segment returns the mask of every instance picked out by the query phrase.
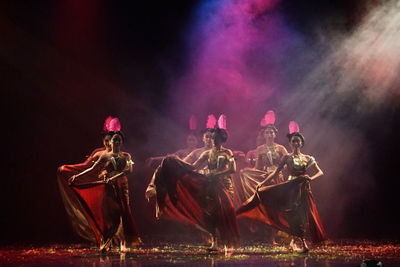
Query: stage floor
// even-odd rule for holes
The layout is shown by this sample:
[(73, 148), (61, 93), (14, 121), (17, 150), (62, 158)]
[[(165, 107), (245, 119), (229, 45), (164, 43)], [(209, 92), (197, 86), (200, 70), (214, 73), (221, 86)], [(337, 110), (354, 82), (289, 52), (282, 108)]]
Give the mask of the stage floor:
[(351, 241), (347, 240), (334, 242), (321, 246), (311, 246), (309, 254), (291, 253), (283, 246), (273, 246), (262, 244), (243, 246), (237, 249), (230, 256), (223, 253), (215, 253), (211, 254), (206, 251), (206, 247), (202, 246), (185, 244), (173, 244), (143, 245), (126, 253), (119, 253), (116, 249), (104, 255), (100, 253), (95, 248), (84, 245), (64, 245), (60, 244), (45, 246), (8, 246), (0, 248), (0, 266), (136, 266), (229, 266), (305, 266), (309, 267), (318, 266), (359, 266), (365, 259), (381, 261), (384, 266), (400, 266), (400, 243), (381, 243), (366, 241)]

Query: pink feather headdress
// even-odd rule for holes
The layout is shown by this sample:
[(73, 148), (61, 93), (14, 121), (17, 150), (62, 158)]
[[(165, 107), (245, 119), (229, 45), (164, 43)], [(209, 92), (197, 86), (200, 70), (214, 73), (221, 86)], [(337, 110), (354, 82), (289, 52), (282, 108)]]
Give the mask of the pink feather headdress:
[(118, 118), (114, 118), (110, 116), (106, 118), (104, 125), (104, 131), (121, 131), (121, 126), (120, 122)]
[(197, 121), (195, 116), (193, 115), (192, 114), (189, 120), (189, 130), (191, 131), (195, 131), (197, 127)]
[(260, 123), (260, 126), (263, 127), (267, 125), (273, 124), (272, 125), (275, 123), (275, 115), (274, 111), (270, 110), (269, 111), (268, 110), (262, 119)]
[(211, 115), (208, 115), (206, 126), (207, 129), (211, 129), (215, 127), (217, 121), (214, 115), (213, 114), (209, 114)]
[(108, 131), (110, 122), (113, 118), (110, 116), (108, 116), (105, 120), (103, 128), (104, 131)]
[(296, 133), (300, 132), (299, 125), (294, 121), (290, 121), (289, 124), (289, 134), (295, 133), (298, 132)]
[(227, 128), (226, 120), (226, 116), (223, 114), (222, 113), (219, 117), (217, 127), (218, 125), (218, 128), (226, 130)]

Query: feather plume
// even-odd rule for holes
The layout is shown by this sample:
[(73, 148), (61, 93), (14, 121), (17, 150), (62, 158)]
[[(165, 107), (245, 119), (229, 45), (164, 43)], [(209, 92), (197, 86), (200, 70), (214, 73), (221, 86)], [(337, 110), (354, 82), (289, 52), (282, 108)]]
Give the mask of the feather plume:
[(260, 126), (262, 127), (266, 126), (265, 119), (265, 117), (263, 117), (260, 122)]
[(289, 124), (289, 134), (295, 133), (296, 132), (300, 132), (299, 125), (294, 121), (290, 121)]
[(274, 124), (275, 124), (275, 115), (274, 111), (271, 110), (267, 111), (267, 112), (264, 117), (265, 125)]
[(121, 130), (121, 126), (120, 122), (118, 118), (114, 118), (110, 121), (109, 126), (109, 131), (119, 131)]
[(110, 123), (113, 118), (114, 117), (108, 116), (105, 121), (104, 124), (103, 130), (106, 131), (111, 131), (109, 130), (110, 126)]
[(214, 128), (216, 124), (217, 121), (214, 115), (213, 114), (209, 114), (211, 115), (208, 115), (206, 126), (206, 128)]
[(226, 125), (227, 127), (226, 122), (226, 116), (223, 114), (221, 114), (218, 120), (218, 126), (221, 130), (222, 129), (226, 130), (227, 129)]
[(189, 130), (191, 131), (195, 131), (197, 127), (197, 124), (196, 117), (193, 115), (192, 114), (189, 120)]

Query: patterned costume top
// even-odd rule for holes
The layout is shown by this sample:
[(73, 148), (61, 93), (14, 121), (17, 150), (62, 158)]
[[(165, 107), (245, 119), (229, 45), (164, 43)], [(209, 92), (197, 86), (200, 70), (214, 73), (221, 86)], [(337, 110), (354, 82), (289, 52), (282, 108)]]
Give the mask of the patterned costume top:
[(288, 234), (302, 238), (309, 237), (314, 242), (320, 242), (327, 239), (325, 231), (312, 194), (310, 185), (310, 181), (306, 176), (306, 171), (315, 161), (313, 157), (306, 155), (285, 155), (282, 160), (279, 167), (281, 169), (285, 164), (289, 175), (289, 180), (278, 184), (263, 186), (248, 199), (242, 206), (237, 209), (237, 216), (258, 220), (264, 223)]
[(127, 168), (128, 164), (133, 164), (133, 162), (126, 157), (125, 154), (121, 154), (123, 155), (113, 155), (111, 158), (110, 156), (110, 160), (106, 162), (105, 167), (104, 167), (107, 172), (107, 175), (105, 175), (109, 178), (119, 173), (124, 171)]
[(286, 163), (288, 168), (289, 175), (288, 180), (292, 180), (298, 177), (306, 174), (306, 170), (315, 162), (315, 160), (312, 156), (304, 155), (288, 155), (286, 159)]
[[(287, 154), (286, 149), (281, 145), (275, 143), (271, 146), (267, 146), (266, 144), (262, 145), (257, 148), (257, 161), (255, 167), (257, 169), (266, 172), (268, 175), (276, 170), (283, 156)], [(284, 182), (284, 177), (281, 171), (278, 176), (274, 180), (273, 184)]]
[[(228, 169), (232, 161), (234, 161), (234, 158), (231, 151), (226, 149), (223, 149), (218, 151), (210, 150), (209, 149), (207, 163), (208, 168), (207, 172), (211, 174), (214, 173)], [(227, 190), (228, 190), (231, 195), (234, 191), (233, 186), (231, 175), (227, 174), (229, 175), (225, 175), (218, 177), (224, 185)]]

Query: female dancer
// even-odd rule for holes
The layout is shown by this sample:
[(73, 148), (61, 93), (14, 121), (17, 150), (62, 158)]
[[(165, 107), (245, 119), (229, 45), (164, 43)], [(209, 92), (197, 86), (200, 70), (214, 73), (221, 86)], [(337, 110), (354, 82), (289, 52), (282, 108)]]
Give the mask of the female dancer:
[[(86, 209), (82, 219), (90, 223), (91, 234), (95, 235), (101, 251), (103, 252), (109, 249), (114, 238), (120, 242), (120, 248), (122, 252), (126, 251), (126, 245), (131, 246), (139, 244), (141, 241), (134, 221), (129, 203), (128, 181), (126, 174), (132, 171), (133, 162), (129, 153), (120, 151), (123, 140), (122, 132), (117, 131), (113, 133), (111, 140), (112, 151), (101, 154), (94, 165), (79, 174), (73, 176), (68, 180), (72, 188), (80, 200), (82, 206)], [(101, 172), (101, 176), (94, 180), (88, 180), (85, 178), (93, 172), (97, 173)]]
[[(183, 159), (189, 155), (192, 151), (197, 150), (198, 140), (198, 138), (196, 132), (197, 123), (194, 115), (192, 115), (189, 120), (189, 129), (190, 131), (186, 138), (186, 148), (181, 149), (172, 154), (173, 155), (177, 156), (178, 158)], [(159, 156), (155, 157), (151, 157), (146, 160), (146, 168), (151, 169), (151, 173), (153, 174), (155, 169), (160, 165), (165, 156)], [(195, 161), (191, 162), (192, 163)]]
[[(90, 226), (91, 222), (84, 219), (86, 217), (87, 213), (82, 205), (80, 200), (73, 189), (69, 186), (68, 181), (72, 176), (79, 173), (92, 166), (97, 161), (101, 154), (106, 153), (111, 151), (111, 146), (110, 141), (113, 134), (110, 130), (109, 123), (113, 118), (110, 117), (106, 119), (104, 127), (105, 133), (103, 137), (103, 147), (95, 149), (88, 157), (85, 162), (73, 165), (64, 165), (58, 168), (57, 175), (58, 183), (60, 191), (67, 213), (70, 218), (74, 230), (78, 235), (87, 240), (96, 243), (100, 237), (97, 233), (93, 234)], [(97, 180), (100, 172), (96, 173), (92, 172), (91, 175), (87, 175), (85, 179), (92, 180)]]
[[(255, 168), (245, 168), (240, 171), (240, 176), (242, 184), (243, 198), (241, 204), (249, 198), (255, 193), (257, 185), (264, 180), (266, 176), (267, 176), (276, 170), (282, 157), (288, 153), (285, 147), (275, 142), (275, 139), (278, 131), (274, 124), (275, 122), (275, 113), (271, 110), (266, 113), (266, 114), (260, 124), (263, 128), (262, 135), (265, 143), (257, 147), (256, 152)], [(277, 230), (270, 228), (268, 229), (264, 229), (269, 237), (271, 244), (277, 245), (275, 238)], [(270, 180), (270, 184), (277, 184), (284, 181), (284, 177), (281, 171), (275, 180)], [(257, 226), (253, 220), (248, 226), (251, 232), (256, 232)]]
[(179, 150), (174, 153), (178, 158), (183, 159), (188, 155), (194, 150), (197, 148), (198, 140), (195, 134), (193, 133), (191, 133), (187, 136), (186, 141), (186, 148), (182, 149)]
[(210, 114), (212, 115), (208, 115), (208, 118), (206, 123), (206, 127), (203, 133), (202, 139), (204, 146), (200, 148), (195, 149), (182, 160), (188, 163), (192, 164), (198, 159), (202, 153), (212, 148), (212, 136), (214, 129), (214, 127), (217, 121), (214, 115)]
[[(319, 242), (327, 239), (311, 192), (310, 182), (324, 174), (312, 156), (301, 154), (300, 150), (304, 143), (304, 136), (298, 131), (298, 127), (295, 122), (291, 122), (290, 127), (289, 141), (293, 151), (289, 154), (284, 156), (281, 163), (275, 171), (266, 177), (266, 179), (258, 185), (256, 193), (245, 203), (237, 211), (237, 215), (250, 218), (257, 219), (277, 229), (285, 232), (293, 236), (300, 238), (302, 246), (302, 252), (306, 252), (309, 250), (305, 240), (306, 235), (310, 236), (313, 242)], [(279, 173), (286, 165), (289, 176), (289, 180), (280, 184), (265, 186), (270, 180), (278, 177)], [(290, 243), (290, 248), (294, 250), (294, 238)], [(310, 177), (307, 173), (309, 172), (315, 173)]]
[(183, 159), (194, 150), (197, 148), (198, 140), (196, 133), (197, 124), (196, 119), (194, 115), (192, 115), (189, 120), (189, 128), (190, 132), (187, 137), (186, 140), (186, 148), (178, 150), (178, 151), (174, 153), (175, 155), (181, 159)]
[[(233, 204), (233, 195), (234, 193), (231, 175), (236, 171), (236, 166), (232, 151), (223, 147), (222, 144), (226, 142), (228, 137), (227, 133), (224, 129), (216, 128), (212, 136), (213, 146), (211, 150), (205, 151), (193, 165), (197, 170), (205, 162), (207, 162), (207, 169), (205, 170), (205, 174), (210, 181), (208, 184), (206, 191), (206, 213), (210, 214), (209, 221), (211, 231), (210, 232), (212, 236), (211, 247), (210, 249), (217, 250), (218, 248), (217, 230), (220, 234), (225, 230), (220, 228), (224, 226), (218, 222), (218, 217), (221, 216), (217, 202), (220, 201), (218, 194), (222, 191), (229, 194), (230, 201), (224, 204), (231, 206), (231, 210), (225, 210), (231, 213), (234, 211)], [(233, 234), (238, 236), (238, 232)]]
[(264, 132), (264, 127), (259, 130), (259, 131), (256, 138), (256, 148), (247, 152), (245, 156), (245, 160), (248, 166), (249, 166), (254, 169), (257, 158), (257, 147), (265, 143)]
[[(232, 199), (233, 188), (230, 176), (235, 170), (235, 161), (230, 150), (222, 147), (222, 145), (227, 139), (227, 134), (224, 129), (216, 128), (212, 134), (213, 145), (212, 149), (202, 153), (197, 161), (192, 165), (188, 164), (173, 157), (168, 157), (164, 159), (160, 167), (155, 173), (146, 193), (147, 199), (156, 193), (157, 199), (157, 217), (164, 214), (177, 221), (191, 224), (204, 231), (210, 234), (212, 239), (210, 250), (218, 250), (217, 240), (226, 248), (238, 245), (239, 234), (234, 211)], [(197, 171), (203, 163), (207, 163), (207, 169), (201, 174)]]
[[(241, 177), (245, 200), (246, 200), (253, 195), (258, 184), (267, 176), (276, 170), (283, 156), (287, 154), (287, 151), (285, 147), (275, 142), (278, 131), (274, 124), (275, 120), (275, 115), (273, 111), (268, 111), (265, 116), (263, 121), (265, 121), (263, 135), (265, 142), (264, 144), (257, 147), (256, 152), (256, 157), (255, 168), (248, 168), (241, 170)], [(270, 180), (271, 185), (283, 182), (284, 178), (282, 172), (279, 172), (277, 176), (274, 180)]]

